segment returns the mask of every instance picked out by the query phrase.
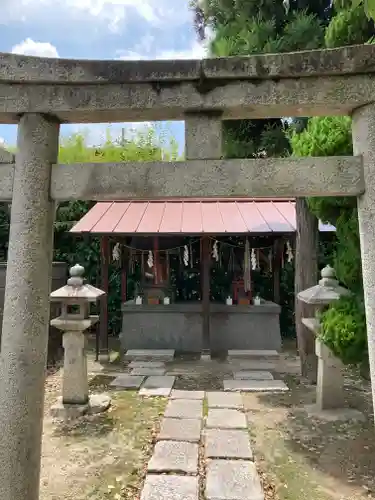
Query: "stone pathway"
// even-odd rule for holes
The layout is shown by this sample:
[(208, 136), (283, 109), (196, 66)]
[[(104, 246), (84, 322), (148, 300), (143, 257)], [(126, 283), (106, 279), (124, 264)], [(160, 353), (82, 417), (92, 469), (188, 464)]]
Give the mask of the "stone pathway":
[(254, 465), (246, 418), (241, 395), (237, 393), (172, 390), (169, 399), (155, 447), (147, 468), (147, 474), (141, 495), (141, 500), (163, 500), (167, 498), (175, 500), (199, 500), (203, 491), (205, 500), (264, 500), (259, 476)]
[[(126, 353), (125, 358), (131, 361), (127, 366), (128, 373), (119, 375), (112, 383), (114, 387), (133, 390), (138, 389), (141, 396), (156, 396), (169, 397), (177, 376), (182, 382), (184, 377), (191, 378), (197, 377), (197, 366), (201, 370), (209, 371), (215, 361), (206, 361), (187, 362), (185, 366), (181, 361), (171, 366), (170, 365), (174, 359), (174, 351), (164, 350), (133, 350)], [(279, 392), (288, 391), (286, 384), (281, 380), (275, 380), (273, 374), (277, 360), (275, 351), (229, 351), (227, 362), (221, 364), (221, 371), (222, 383), (220, 389), (229, 392)]]

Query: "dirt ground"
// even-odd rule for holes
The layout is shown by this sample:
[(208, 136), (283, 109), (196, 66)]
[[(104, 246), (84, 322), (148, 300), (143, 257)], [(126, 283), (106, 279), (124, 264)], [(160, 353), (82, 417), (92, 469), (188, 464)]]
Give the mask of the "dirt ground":
[[(47, 377), (44, 428), (40, 500), (106, 500), (133, 499), (137, 498), (144, 474), (146, 465), (150, 456), (160, 417), (164, 411), (166, 400), (161, 398), (141, 399), (133, 392), (111, 392), (112, 406), (109, 412), (99, 415), (81, 418), (73, 424), (55, 423), (49, 416), (49, 409), (60, 393), (61, 381), (60, 372)], [(92, 392), (104, 390), (109, 393), (107, 385), (111, 378), (98, 375), (91, 382)]]
[(358, 500), (375, 498), (375, 446), (373, 417), (371, 411), (371, 394), (369, 384), (359, 379), (356, 374), (348, 372), (345, 387), (348, 405), (361, 410), (366, 416), (366, 422), (326, 422), (310, 418), (304, 407), (315, 402), (315, 388), (295, 375), (284, 377), (291, 390), (281, 395), (265, 395), (248, 394), (244, 397), (249, 423), (249, 427), (258, 468), (263, 477), (267, 498), (281, 500)]
[[(357, 373), (347, 370), (345, 388), (348, 405), (361, 411), (367, 417), (365, 422), (330, 423), (310, 418), (304, 407), (315, 402), (315, 387), (299, 377), (299, 363), (295, 353), (288, 350), (283, 356), (275, 377), (284, 379), (291, 390), (286, 394), (245, 394), (244, 400), (249, 422), (249, 430), (258, 469), (262, 477), (267, 500), (364, 500), (375, 499), (375, 445), (370, 384), (359, 377)], [(109, 391), (108, 384), (122, 367), (115, 363), (104, 372), (91, 373), (91, 388), (93, 392), (111, 392), (113, 406), (107, 414), (80, 419), (75, 425), (56, 424), (50, 418), (49, 409), (61, 392), (61, 373), (57, 372), (47, 376), (41, 487), (41, 500), (107, 500), (137, 499), (160, 420), (167, 400), (159, 398), (141, 399), (135, 392)], [(175, 388), (197, 390), (219, 390), (223, 374), (212, 371), (192, 371), (190, 364), (179, 361), (174, 368), (187, 372), (176, 380)]]

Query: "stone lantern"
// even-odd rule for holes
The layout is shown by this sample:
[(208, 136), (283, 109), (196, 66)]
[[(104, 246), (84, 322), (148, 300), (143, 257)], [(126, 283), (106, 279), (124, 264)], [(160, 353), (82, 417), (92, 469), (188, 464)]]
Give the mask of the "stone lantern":
[(77, 264), (70, 269), (70, 276), (66, 285), (50, 294), (51, 301), (61, 302), (61, 316), (51, 320), (51, 325), (63, 332), (64, 362), (63, 383), (62, 396), (51, 411), (53, 416), (70, 418), (89, 413), (96, 413), (106, 410), (110, 404), (110, 398), (106, 395), (94, 395), (89, 397), (87, 363), (85, 349), (85, 337), (84, 332), (100, 320), (98, 316), (90, 315), (90, 304), (96, 302), (105, 292), (84, 282), (84, 268)]
[[(317, 399), (316, 403), (311, 409), (310, 413), (331, 419), (360, 418), (363, 416), (358, 411), (351, 409), (345, 408), (344, 393), (343, 364), (323, 342), (316, 338), (315, 343), (315, 349), (318, 360), (317, 389), (316, 388)], [(317, 310), (321, 310), (326, 306), (346, 295), (350, 295), (350, 291), (340, 286), (334, 269), (328, 265), (321, 272), (321, 279), (317, 285), (303, 291), (298, 294), (298, 299), (307, 304), (315, 306)], [(302, 318), (303, 324), (317, 335), (319, 334), (320, 324), (318, 318)]]

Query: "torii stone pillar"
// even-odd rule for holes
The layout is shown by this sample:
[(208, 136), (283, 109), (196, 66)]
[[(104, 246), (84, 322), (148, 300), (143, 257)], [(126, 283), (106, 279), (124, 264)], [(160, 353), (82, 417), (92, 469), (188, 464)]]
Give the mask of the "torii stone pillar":
[(373, 406), (375, 409), (375, 102), (355, 110), (353, 114), (352, 119), (353, 147), (354, 155), (362, 155), (365, 186), (365, 191), (363, 195), (358, 198), (358, 211), (361, 252), (364, 295), (366, 315), (368, 346), (372, 392)]
[[(210, 113), (193, 112), (185, 114), (185, 154), (187, 160), (222, 159), (222, 113), (214, 111)], [(202, 250), (202, 337), (202, 344), (205, 349), (214, 347), (210, 339), (210, 266), (209, 241), (206, 236), (202, 241), (201, 252)]]
[(49, 298), (52, 266), (54, 205), (50, 198), (51, 165), (57, 161), (58, 151), (59, 123), (45, 116), (33, 113), (23, 115), (19, 121), (11, 217), (0, 362), (0, 500), (39, 500), (39, 488), (45, 376), (50, 309)]

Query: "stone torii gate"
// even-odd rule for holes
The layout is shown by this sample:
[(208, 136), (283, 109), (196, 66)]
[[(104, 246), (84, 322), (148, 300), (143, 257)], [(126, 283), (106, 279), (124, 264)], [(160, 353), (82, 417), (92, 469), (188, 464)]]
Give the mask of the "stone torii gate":
[[(38, 58), (6, 54), (0, 54), (0, 123), (18, 123), (16, 162), (0, 163), (0, 201), (12, 201), (10, 235), (0, 365), (0, 500), (38, 500), (45, 371), (49, 315), (49, 288), (53, 246), (53, 225), (56, 203), (68, 200), (115, 200), (128, 198), (188, 196), (201, 197), (249, 196), (254, 197), (358, 196), (362, 260), (373, 398), (375, 394), (375, 91), (375, 46), (367, 45), (332, 50), (195, 61), (86, 61)], [(221, 138), (221, 120), (294, 116), (335, 115), (352, 115), (355, 157), (303, 158), (240, 160), (222, 159)], [(182, 162), (109, 163), (57, 165), (60, 123), (82, 122), (185, 120), (187, 160)]]

